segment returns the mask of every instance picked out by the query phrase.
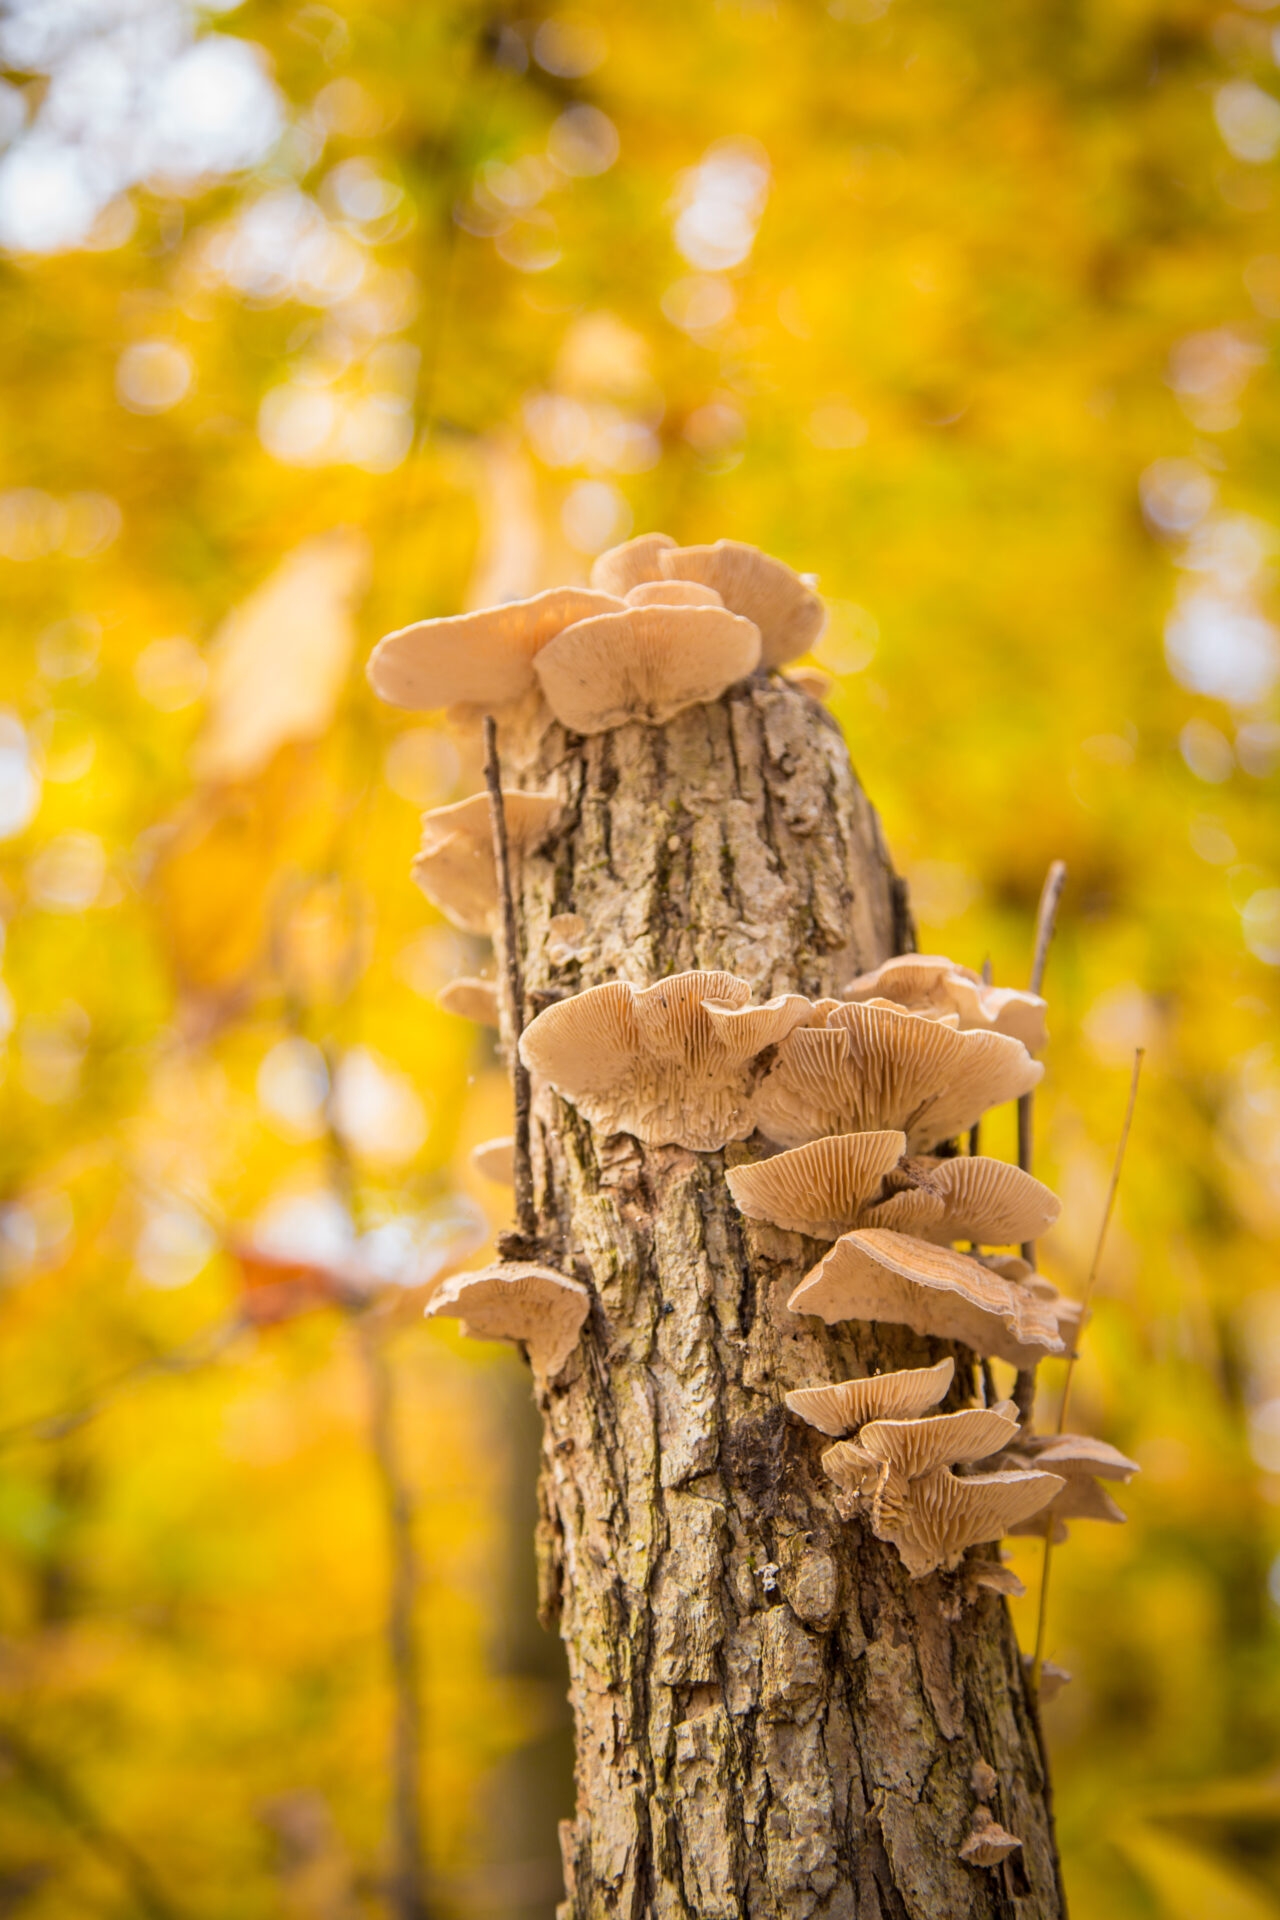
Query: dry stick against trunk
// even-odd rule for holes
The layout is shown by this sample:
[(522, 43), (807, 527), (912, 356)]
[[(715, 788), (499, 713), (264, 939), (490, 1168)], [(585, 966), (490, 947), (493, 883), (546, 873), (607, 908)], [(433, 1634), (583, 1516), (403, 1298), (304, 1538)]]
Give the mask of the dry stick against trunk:
[[(395, 1920), (429, 1920), (423, 1781), (422, 1665), (414, 1618), (419, 1572), (413, 1537), (413, 1502), (397, 1446), (395, 1381), (371, 1307), (352, 1313), (358, 1356), (365, 1381), (372, 1462), (386, 1526), (390, 1588), (385, 1632), (394, 1706), (391, 1758), (392, 1791), (390, 1908)], [(332, 1179), (351, 1219), (355, 1221), (358, 1207), (354, 1171), (332, 1107), (337, 1063), (326, 1048), (330, 1090), (324, 1114)]]
[[(510, 850), (502, 793), (496, 722), (490, 714), (483, 720), (484, 768), (489, 804), (500, 911), (502, 967), (514, 1097), (513, 1162), (517, 1232), (525, 1257), (536, 1250), (537, 1225), (530, 1162), (530, 1077), (518, 1051), (524, 1024), (525, 1001), (513, 890)], [(516, 1252), (514, 1246), (502, 1250)]]
[[(1127, 1103), (1115, 1155), (1110, 1182), (1082, 1301), (1081, 1326), (1082, 1333), (1093, 1292), (1117, 1195), (1136, 1103), (1145, 1050), (1139, 1048), (1135, 1053)], [(1051, 1523), (1046, 1533), (1039, 1600), (1035, 1649), (1032, 1664), (1032, 1686), (1038, 1697), (1046, 1634), (1048, 1589), (1053, 1547), (1053, 1531)], [(1078, 1353), (1074, 1351), (1068, 1359), (1057, 1423), (1057, 1433), (1064, 1433)]]
[[(1029, 991), (1037, 995), (1041, 992), (1060, 901), (1067, 877), (1066, 863), (1056, 859), (1048, 869), (1039, 902)], [(1026, 1172), (1032, 1172), (1034, 1148), (1034, 1094), (1028, 1091), (1017, 1102), (1018, 1167)], [(1037, 1370), (1033, 1367), (1017, 1374), (1013, 1396), (1023, 1424), (1029, 1426), (1034, 1410)], [(1036, 1258), (1036, 1244), (1027, 1241), (1020, 1248), (1022, 1258), (1034, 1269)]]
[[(981, 1123), (979, 1119), (971, 1128), (968, 1135), (967, 1149), (970, 1156), (977, 1156), (981, 1149)], [(990, 954), (984, 957), (981, 973), (982, 983), (989, 986), (993, 979), (993, 970)]]

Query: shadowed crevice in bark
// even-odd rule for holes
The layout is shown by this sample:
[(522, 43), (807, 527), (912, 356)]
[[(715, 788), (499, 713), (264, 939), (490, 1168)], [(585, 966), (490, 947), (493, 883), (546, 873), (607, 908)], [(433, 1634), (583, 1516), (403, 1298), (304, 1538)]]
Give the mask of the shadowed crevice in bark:
[[(1039, 1753), (1007, 1610), (994, 1595), (966, 1601), (959, 1573), (909, 1583), (894, 1551), (842, 1516), (818, 1462), (826, 1440), (785, 1413), (784, 1392), (803, 1384), (956, 1356), (958, 1405), (974, 1378), (968, 1352), (885, 1325), (830, 1328), (786, 1312), (787, 1295), (822, 1248), (737, 1214), (723, 1169), (755, 1155), (751, 1142), (706, 1155), (600, 1136), (546, 1087), (534, 1089), (534, 1187), (544, 1256), (593, 1287), (595, 1298), (580, 1348), (544, 1395), (539, 1590), (567, 1645), (577, 1737), (578, 1814), (564, 1832), (569, 1920), (1056, 1920), (1061, 1911)], [(762, 997), (788, 990), (821, 996), (914, 942), (905, 895), (832, 719), (800, 690), (762, 674), (659, 730), (631, 726), (584, 742), (554, 727), (529, 745), (507, 742), (506, 779), (556, 790), (565, 802), (558, 839), (523, 865), (519, 911), (528, 989), (535, 1005), (619, 976), (642, 985), (686, 968), (728, 968)], [(1000, 1776), (995, 1816), (1025, 1843), (1016, 1867), (983, 1871), (957, 1858), (977, 1801), (969, 1776), (980, 1757)], [(586, 922), (581, 957), (557, 966), (546, 957), (547, 921), (569, 911)]]

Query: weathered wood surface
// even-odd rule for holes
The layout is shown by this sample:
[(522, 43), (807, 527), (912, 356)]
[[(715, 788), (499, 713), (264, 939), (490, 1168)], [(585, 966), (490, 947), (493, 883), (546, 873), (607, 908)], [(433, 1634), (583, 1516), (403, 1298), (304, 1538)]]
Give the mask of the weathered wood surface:
[[(600, 1137), (548, 1088), (534, 1088), (534, 1179), (544, 1256), (596, 1290), (581, 1348), (541, 1397), (544, 1431), (539, 1552), (544, 1606), (567, 1643), (577, 1735), (578, 1816), (564, 1831), (567, 1895), (561, 1920), (809, 1920), (1053, 1920), (1062, 1910), (1037, 1739), (1005, 1602), (986, 1592), (969, 1599), (960, 1574), (909, 1582), (893, 1550), (841, 1515), (817, 1459), (827, 1441), (786, 1414), (781, 1398), (789, 1387), (956, 1354), (959, 1375), (949, 1406), (967, 1397), (972, 1376), (968, 1352), (888, 1326), (833, 1329), (786, 1312), (788, 1292), (823, 1249), (802, 1237), (743, 1220), (730, 1201), (723, 1168), (755, 1155), (751, 1142), (709, 1155)], [(820, 996), (912, 942), (903, 896), (837, 727), (815, 702), (777, 678), (758, 677), (657, 731), (634, 726), (582, 742), (554, 727), (524, 753), (509, 739), (507, 778), (556, 790), (566, 805), (555, 841), (523, 864), (519, 913), (531, 1006), (619, 975), (642, 985), (687, 967), (729, 968), (763, 996), (790, 989)], [(995, 1818), (1025, 1844), (1001, 1869), (969, 1868), (956, 1857), (978, 1801), (969, 1776), (980, 1758), (996, 1769)], [(571, 911), (586, 921), (585, 956), (557, 968), (546, 957), (547, 920)]]

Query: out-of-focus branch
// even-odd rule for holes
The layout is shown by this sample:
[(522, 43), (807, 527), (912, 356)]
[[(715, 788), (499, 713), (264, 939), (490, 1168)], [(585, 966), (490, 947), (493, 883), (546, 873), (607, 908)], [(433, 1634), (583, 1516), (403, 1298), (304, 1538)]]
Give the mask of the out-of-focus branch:
[(514, 1179), (517, 1230), (521, 1240), (530, 1246), (537, 1235), (530, 1160), (530, 1077), (518, 1051), (524, 1024), (524, 990), (516, 924), (509, 839), (502, 794), (496, 723), (490, 714), (483, 721), (485, 781), (488, 792), (500, 910), (503, 975), (510, 1042), (514, 1106)]
[[(1049, 953), (1056, 927), (1058, 909), (1067, 878), (1066, 863), (1055, 859), (1048, 869), (1039, 900), (1029, 990), (1037, 995), (1041, 992)], [(1028, 1092), (1020, 1097), (1017, 1104), (1018, 1165), (1025, 1172), (1032, 1172), (1034, 1152), (1034, 1093)], [(1035, 1366), (1018, 1372), (1013, 1395), (1023, 1424), (1029, 1424), (1034, 1410), (1036, 1371)], [(1024, 1242), (1020, 1249), (1022, 1258), (1034, 1269), (1037, 1249), (1034, 1242)]]

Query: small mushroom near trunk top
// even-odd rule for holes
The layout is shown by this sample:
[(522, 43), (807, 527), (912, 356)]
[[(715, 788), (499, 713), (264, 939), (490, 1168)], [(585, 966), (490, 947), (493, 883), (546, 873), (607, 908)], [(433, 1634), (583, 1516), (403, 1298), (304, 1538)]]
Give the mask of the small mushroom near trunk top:
[[(456, 804), (429, 811), (422, 816), (422, 844), (412, 874), (419, 887), (453, 924), (467, 931), (488, 932), (498, 907), (498, 896), (489, 796), (482, 792)], [(509, 844), (514, 855), (528, 852), (547, 839), (561, 804), (550, 794), (510, 790), (502, 791)]]
[(838, 1437), (876, 1419), (909, 1419), (937, 1405), (949, 1390), (954, 1376), (954, 1361), (947, 1357), (932, 1367), (902, 1370), (836, 1383), (799, 1388), (785, 1394), (787, 1408), (823, 1433)]
[(1006, 1280), (972, 1257), (884, 1229), (864, 1229), (843, 1236), (801, 1282), (787, 1302), (791, 1312), (816, 1315), (831, 1325), (844, 1320), (885, 1321), (910, 1327), (921, 1335), (962, 1341), (978, 1354), (999, 1357), (1018, 1367), (1030, 1367), (1045, 1355), (1065, 1352), (1064, 1324), (1071, 1320), (1058, 1312), (1058, 1295), (1048, 1300), (1038, 1291)]
[(754, 1059), (812, 1011), (802, 996), (785, 995), (753, 1008), (749, 985), (729, 973), (696, 971), (675, 975), (645, 990), (619, 980), (596, 986), (544, 1010), (526, 1028), (519, 1045), (524, 1064), (575, 1106), (601, 1134), (630, 1133), (650, 1145), (670, 1144), (712, 1152), (730, 1140), (745, 1138), (755, 1125), (751, 1099)]
[(993, 1868), (999, 1865), (1013, 1852), (1022, 1847), (1023, 1842), (1000, 1826), (985, 1806), (975, 1808), (972, 1828), (958, 1850), (959, 1858), (967, 1864), (981, 1868)]
[(677, 543), (669, 536), (661, 533), (650, 533), (635, 538), (601, 553), (594, 562), (590, 574), (591, 587), (595, 590), (622, 596), (641, 584), (663, 579), (659, 558), (664, 550), (673, 549)]
[(718, 591), (725, 605), (753, 620), (762, 634), (762, 665), (775, 668), (807, 651), (819, 637), (827, 620), (823, 602), (810, 585), (783, 562), (745, 543), (723, 539), (711, 545), (663, 549), (657, 559), (665, 577), (698, 581)]
[(718, 605), (636, 605), (577, 622), (557, 635), (537, 654), (533, 668), (552, 713), (563, 725), (582, 735), (594, 735), (634, 722), (662, 726), (686, 708), (717, 700), (729, 687), (754, 671), (760, 660), (760, 635), (754, 624)]
[(999, 1032), (1021, 1041), (1033, 1054), (1042, 1051), (1047, 1039), (1045, 1025), (1046, 1003), (1039, 995), (1014, 989), (998, 988), (983, 982), (978, 974), (943, 956), (910, 954), (898, 956), (853, 980), (842, 990), (849, 1001), (881, 1000), (895, 1003), (909, 1011), (957, 1015), (962, 1031), (979, 1029)]
[(856, 1223), (863, 1209), (905, 1152), (905, 1136), (899, 1129), (838, 1135), (815, 1141), (756, 1163), (727, 1170), (726, 1179), (735, 1202), (743, 1213), (813, 1237), (831, 1239)]
[(443, 986), (437, 996), (437, 1004), (446, 1012), (495, 1028), (499, 1025), (499, 1018), (496, 983), (492, 980), (474, 977), (458, 977)]
[(1044, 1070), (1018, 1041), (990, 1032), (961, 1032), (940, 1020), (922, 1018), (894, 1007), (842, 1004), (828, 1012), (824, 1023), (799, 1027), (785, 1040), (756, 1100), (760, 1130), (784, 1147), (795, 1147), (828, 1135), (899, 1127), (906, 1133), (909, 1152), (921, 1152), (970, 1128), (988, 1108), (1017, 1098), (1039, 1083)]
[(514, 1140), (512, 1136), (500, 1136), (477, 1144), (471, 1151), (472, 1164), (482, 1177), (494, 1183), (510, 1187), (514, 1185)]
[(669, 606), (681, 607), (698, 606), (724, 607), (724, 603), (720, 595), (711, 588), (692, 581), (653, 580), (642, 583), (629, 590), (624, 599), (628, 607)]
[(539, 650), (566, 627), (587, 618), (621, 609), (619, 596), (575, 587), (557, 587), (526, 599), (459, 615), (421, 621), (381, 639), (370, 658), (367, 674), (377, 695), (393, 705), (416, 710), (461, 706), (490, 711), (522, 699), (534, 687), (533, 661)]
[(579, 1282), (536, 1263), (509, 1262), (455, 1275), (440, 1288), (426, 1309), (427, 1318), (439, 1316), (462, 1319), (464, 1333), (470, 1338), (503, 1340), (526, 1345), (535, 1372), (549, 1379), (561, 1370), (576, 1345), (590, 1306), (590, 1294)]

